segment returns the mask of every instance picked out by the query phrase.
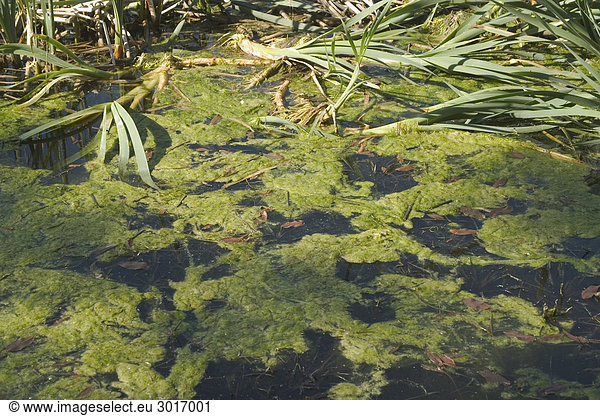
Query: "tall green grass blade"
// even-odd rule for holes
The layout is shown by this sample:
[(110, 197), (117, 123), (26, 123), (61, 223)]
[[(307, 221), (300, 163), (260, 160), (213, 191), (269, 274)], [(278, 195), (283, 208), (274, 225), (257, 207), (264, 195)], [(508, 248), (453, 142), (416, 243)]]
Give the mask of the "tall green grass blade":
[[(41, 4), (43, 22), (46, 34), (48, 38), (53, 39), (55, 38), (54, 13), (53, 6), (53, 0), (39, 0)], [(54, 45), (50, 43), (48, 45), (48, 51), (50, 54), (54, 54)]]
[(271, 14), (259, 11), (251, 2), (242, 0), (230, 0), (235, 9), (247, 12), (256, 18), (262, 20), (275, 24), (291, 28), (294, 30), (299, 30), (317, 33), (325, 31), (320, 27), (306, 24), (278, 16), (271, 15)]
[(47, 43), (51, 44), (52, 46), (65, 54), (79, 65), (80, 67), (96, 71), (100, 73), (111, 74), (100, 70), (90, 65), (81, 59), (75, 54), (67, 47), (57, 40), (49, 37), (45, 35), (36, 35), (36, 37), (42, 40)]
[(77, 68), (77, 66), (61, 59), (53, 55), (48, 54), (46, 51), (37, 47), (33, 46), (15, 43), (10, 43), (8, 44), (0, 45), (0, 53), (14, 54), (33, 58), (61, 68)]
[[(128, 134), (133, 146), (139, 173), (141, 178), (146, 184), (155, 189), (159, 189), (158, 188), (152, 179), (150, 174), (142, 141), (134, 121), (126, 110), (117, 102), (113, 102), (111, 105), (111, 109), (117, 126), (119, 137), (120, 148), (123, 152), (123, 147), (121, 138), (125, 136), (125, 141)], [(123, 160), (121, 157), (119, 167), (120, 171)], [(129, 156), (128, 149), (125, 154), (127, 157), (126, 163)], [(128, 148), (128, 141), (127, 143), (127, 150)]]
[(30, 139), (38, 134), (52, 130), (61, 127), (67, 127), (81, 123), (86, 120), (92, 119), (102, 113), (102, 109), (96, 106), (94, 106), (65, 116), (59, 119), (53, 120), (27, 132), (20, 135), (19, 139), (23, 141)]
[(125, 176), (127, 164), (129, 159), (129, 145), (128, 134), (115, 102), (111, 103), (111, 109), (117, 129), (119, 146), (119, 161), (118, 165), (119, 175), (123, 181), (125, 180)]
[(107, 112), (108, 106), (104, 107), (103, 115), (100, 132), (101, 136), (100, 142), (98, 150), (98, 160), (100, 163), (104, 163), (106, 153), (107, 149), (107, 134), (109, 130), (112, 123), (112, 113)]
[(185, 13), (180, 21), (169, 38), (167, 43), (171, 43), (175, 41), (178, 37), (186, 21), (188, 14), (189, 13)]
[(0, 27), (1, 27), (7, 43), (18, 43), (17, 26), (17, 2), (14, 0), (0, 0)]

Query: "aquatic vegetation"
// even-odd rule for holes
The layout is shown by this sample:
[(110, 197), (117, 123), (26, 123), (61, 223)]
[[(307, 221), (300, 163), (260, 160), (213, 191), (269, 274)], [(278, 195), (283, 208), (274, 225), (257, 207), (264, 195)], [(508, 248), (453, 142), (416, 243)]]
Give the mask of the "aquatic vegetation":
[[(582, 180), (589, 167), (554, 158), (523, 143), (486, 135), (454, 132), (410, 132), (369, 142), (364, 149), (374, 155), (358, 158), (351, 139), (320, 135), (247, 137), (248, 127), (231, 120), (248, 118), (269, 106), (268, 96), (235, 91), (227, 80), (207, 83), (216, 69), (175, 72), (174, 77), (192, 110), (177, 109), (143, 117), (137, 124), (149, 147), (164, 154), (152, 165), (163, 190), (156, 192), (110, 178), (111, 164), (118, 164), (118, 153), (107, 153), (107, 166), (88, 161), (90, 181), (77, 185), (45, 185), (41, 180), (48, 172), (12, 167), (0, 168), (1, 198), (5, 212), (0, 253), (2, 316), (7, 325), (2, 335), (2, 346), (33, 335), (34, 343), (0, 360), (2, 380), (13, 397), (114, 398), (195, 398), (206, 374), (217, 363), (247, 361), (260, 373), (278, 372), (292, 355), (312, 354), (319, 349), (309, 334), (329, 335), (335, 342), (321, 353), (346, 366), (344, 380), (332, 378), (325, 387), (330, 398), (376, 398), (395, 382), (393, 373), (409, 366), (428, 366), (428, 354), (452, 354), (457, 367), (445, 370), (453, 377), (489, 369), (515, 381), (509, 356), (572, 341), (565, 337), (553, 341), (528, 343), (502, 334), (517, 332), (532, 338), (558, 334), (559, 330), (545, 321), (541, 308), (507, 293), (483, 298), (463, 288), (457, 265), (514, 264), (533, 266), (559, 261), (569, 262), (581, 269), (596, 270), (596, 256), (585, 260), (552, 249), (572, 236), (597, 236), (596, 200)], [(483, 247), (484, 255), (445, 255), (416, 234), (415, 224), (431, 212), (449, 221), (436, 221), (447, 239), (452, 222), (476, 221), (477, 235), (456, 238), (471, 239)], [(401, 264), (412, 254), (426, 272), (413, 275), (386, 270), (350, 280), (340, 265)], [(315, 211), (328, 220), (337, 216), (346, 220), (348, 232), (329, 232), (316, 221)], [(174, 272), (160, 260), (176, 243), (182, 249), (181, 272)], [(145, 261), (148, 269), (126, 270), (117, 264), (131, 258)], [(491, 217), (488, 210), (514, 203), (515, 212)], [(462, 206), (483, 210), (483, 221), (464, 216)], [(490, 310), (478, 310), (464, 304), (469, 297), (489, 304)], [(179, 98), (168, 89), (157, 94), (163, 104)], [(397, 179), (406, 188), (381, 187), (379, 181)], [(532, 229), (515, 240), (515, 231), (524, 225)], [(47, 217), (60, 214), (60, 223), (48, 224)], [(196, 240), (204, 241), (201, 252), (192, 251)], [(405, 172), (392, 170), (407, 164), (416, 167)], [(217, 99), (224, 89), (230, 91), (229, 100)], [(215, 112), (222, 116), (221, 122), (210, 124)], [(501, 178), (507, 178), (503, 186), (492, 186)]]
[[(342, 137), (318, 131), (268, 131), (248, 122), (273, 108), (267, 85), (246, 90), (241, 79), (252, 77), (225, 61), (213, 60), (210, 67), (186, 67), (195, 57), (157, 54), (139, 60), (148, 72), (141, 85), (112, 104), (101, 104), (71, 117), (104, 116), (96, 141), (99, 158), (81, 161), (89, 180), (76, 184), (54, 184), (52, 172), (0, 165), (0, 203), (4, 213), (0, 231), (0, 299), (0, 382), (6, 397), (118, 399), (237, 397), (240, 380), (248, 381), (238, 397), (264, 392), (266, 398), (401, 398), (414, 396), (397, 387), (406, 382), (423, 394), (447, 381), (440, 397), (597, 397), (597, 376), (584, 370), (598, 357), (595, 341), (597, 296), (582, 296), (582, 289), (596, 282), (599, 196), (583, 181), (593, 167), (524, 141), (459, 131), (423, 131), (406, 124), (383, 137)], [(381, 88), (382, 95), (373, 95), (373, 121), (386, 118), (379, 109), (400, 109), (390, 90), (414, 97), (446, 88), (408, 84)], [(358, 97), (351, 83), (337, 117), (354, 121), (370, 106), (369, 97)], [(390, 21), (370, 8), (366, 15), (386, 30), (411, 19), (409, 12), (423, 1), (397, 6)], [(298, 91), (321, 94), (316, 84), (295, 73), (275, 76), (293, 80), (288, 101), (296, 100)], [(145, 175), (141, 179), (127, 176), (128, 136), (135, 136), (134, 150)], [(129, 115), (125, 108), (152, 94), (155, 100), (149, 112)], [(346, 32), (346, 40), (338, 39), (342, 57), (363, 34)], [(8, 106), (1, 122), (10, 133), (23, 127), (10, 124), (16, 109)], [(344, 67), (353, 82), (360, 83), (360, 63)], [(327, 41), (325, 37), (293, 47), (304, 52)], [(560, 356), (569, 369), (548, 367), (546, 361)], [(368, 46), (388, 48), (376, 32)], [(572, 250), (574, 242), (584, 240), (589, 250)], [(367, 51), (356, 49), (352, 54), (368, 60)], [(58, 100), (35, 104), (61, 108)], [(450, 27), (458, 43), (461, 25)], [(144, 188), (155, 181), (160, 190)], [(54, 120), (41, 129), (61, 125)], [(118, 128), (109, 130), (111, 116)], [(487, 10), (475, 9), (481, 19)], [(344, 85), (336, 85), (344, 98)]]

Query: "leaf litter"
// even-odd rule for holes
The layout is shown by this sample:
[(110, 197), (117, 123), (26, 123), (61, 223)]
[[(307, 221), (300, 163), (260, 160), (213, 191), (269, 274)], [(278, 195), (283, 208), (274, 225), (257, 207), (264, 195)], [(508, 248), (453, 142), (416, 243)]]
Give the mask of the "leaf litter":
[(449, 229), (449, 231), (450, 233), (461, 236), (475, 235), (477, 234), (477, 230), (470, 229), (466, 228), (454, 229), (456, 228), (453, 228)]
[(5, 351), (8, 352), (16, 352), (20, 351), (29, 346), (34, 342), (35, 338), (34, 336), (30, 336), (32, 337), (21, 338), (5, 347)]
[(591, 285), (584, 289), (581, 293), (581, 298), (584, 299), (589, 299), (595, 296), (600, 288), (600, 285)]
[(488, 304), (484, 302), (479, 301), (473, 298), (463, 298), (462, 301), (465, 305), (471, 308), (482, 311), (483, 310), (487, 310), (491, 308), (492, 307)]
[(486, 380), (486, 382), (491, 383), (502, 384), (506, 386), (510, 386), (511, 382), (504, 377), (498, 374), (493, 372), (486, 369), (477, 372)]

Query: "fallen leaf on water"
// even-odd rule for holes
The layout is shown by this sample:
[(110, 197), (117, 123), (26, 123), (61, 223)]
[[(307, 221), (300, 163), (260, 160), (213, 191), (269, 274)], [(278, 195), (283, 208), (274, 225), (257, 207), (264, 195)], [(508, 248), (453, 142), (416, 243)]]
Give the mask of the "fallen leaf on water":
[(510, 386), (511, 384), (509, 380), (498, 374), (492, 372), (488, 370), (482, 370), (477, 372), (489, 383), (495, 383), (502, 384), (506, 386)]
[(30, 345), (34, 342), (35, 337), (33, 336), (31, 337), (21, 338), (14, 342), (8, 345), (5, 349), (6, 352), (16, 352), (22, 350)]
[(442, 216), (438, 214), (432, 213), (428, 213), (427, 216), (435, 220), (445, 220), (445, 217)]
[(462, 301), (466, 306), (477, 310), (487, 310), (491, 308), (490, 305), (484, 302), (479, 301), (473, 298), (463, 298)]
[(584, 337), (576, 336), (564, 330), (563, 329), (563, 334), (569, 338), (570, 339), (582, 344), (586, 344), (590, 342), (589, 341), (588, 339)]
[(293, 221), (286, 222), (280, 226), (282, 227), (280, 228), (295, 228), (300, 227), (304, 225), (304, 221), (302, 220), (297, 220)]
[(529, 335), (516, 331), (505, 331), (504, 334), (509, 337), (511, 337), (527, 342), (532, 342), (536, 340), (536, 336)]
[(456, 366), (455, 362), (451, 357), (446, 354), (439, 355), (431, 352), (427, 351), (427, 354), (430, 360), (430, 361), (439, 366)]
[(581, 293), (582, 300), (583, 299), (589, 299), (593, 297), (598, 291), (599, 288), (600, 290), (600, 285), (591, 285), (584, 289)]
[(506, 177), (504, 177), (499, 179), (493, 183), (492, 187), (496, 188), (505, 186), (508, 180)]
[(512, 207), (507, 205), (507, 206), (500, 208), (494, 208), (489, 211), (489, 216), (492, 218), (500, 215), (504, 215), (509, 214), (513, 212), (513, 208)]
[(211, 120), (209, 124), (211, 125), (215, 125), (219, 123), (222, 119), (222, 116), (218, 114), (216, 114)]
[(243, 236), (239, 237), (227, 237), (222, 239), (223, 242), (230, 243), (246, 242), (249, 238), (249, 236)]
[(118, 246), (114, 244), (110, 244), (103, 247), (97, 249), (91, 252), (88, 256), (90, 258), (97, 257), (104, 253), (117, 247)]
[(130, 270), (147, 270), (149, 267), (147, 263), (143, 261), (127, 261), (119, 263), (120, 268), (121, 267)]
[(259, 211), (259, 218), (254, 222), (258, 224), (257, 225), (261, 224), (266, 221), (267, 221), (268, 217), (268, 212), (272, 210), (269, 208), (261, 208)]
[(456, 235), (463, 236), (469, 235), (473, 235), (477, 234), (477, 230), (470, 229), (466, 228), (462, 228), (460, 229), (449, 229), (449, 232)]
[(484, 214), (480, 211), (476, 209), (466, 206), (460, 206), (460, 211), (466, 216), (480, 220), (482, 220), (485, 218)]
[(89, 396), (96, 388), (92, 386), (90, 386), (83, 390), (77, 395), (76, 399), (80, 399)]
[(512, 152), (508, 154), (509, 157), (517, 159), (524, 159), (525, 157), (525, 155), (521, 153), (517, 152)]
[(396, 168), (395, 171), (404, 172), (412, 171), (412, 170), (416, 169), (416, 166), (408, 164)]
[(271, 153), (264, 154), (263, 156), (272, 159), (276, 159), (281, 160), (279, 159), (284, 159), (284, 156), (280, 154), (275, 152), (271, 152)]
[(546, 396), (548, 395), (557, 394), (567, 391), (569, 389), (569, 385), (554, 385), (548, 387), (541, 390), (541, 393)]
[(399, 350), (401, 348), (397, 346), (392, 348), (388, 351), (389, 354), (393, 354)]
[(540, 338), (538, 339), (543, 342), (544, 342), (556, 340), (560, 339), (565, 335), (561, 334), (554, 334), (550, 335), (547, 335)]
[(52, 326), (57, 326), (69, 320), (71, 318), (67, 316), (60, 319), (53, 323)]

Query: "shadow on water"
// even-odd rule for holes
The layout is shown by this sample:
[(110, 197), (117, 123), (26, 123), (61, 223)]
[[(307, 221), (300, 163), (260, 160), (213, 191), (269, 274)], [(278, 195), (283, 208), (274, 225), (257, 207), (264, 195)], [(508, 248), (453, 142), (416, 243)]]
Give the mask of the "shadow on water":
[(345, 165), (345, 172), (350, 182), (361, 181), (369, 181), (374, 183), (373, 189), (376, 193), (384, 195), (390, 193), (401, 192), (417, 185), (417, 183), (412, 177), (411, 171), (415, 168), (407, 161), (398, 161), (397, 157), (389, 156), (381, 156), (370, 154), (354, 154), (346, 156), (342, 160)]
[(275, 212), (268, 212), (269, 218), (267, 223), (262, 224), (259, 228), (263, 235), (263, 241), (267, 244), (275, 242), (285, 244), (290, 244), (299, 241), (305, 236), (319, 233), (335, 235), (339, 235), (352, 234), (356, 232), (351, 224), (349, 219), (335, 212), (313, 211), (304, 214), (299, 218), (290, 219), (279, 213)]
[[(67, 184), (76, 184), (84, 182), (89, 176), (83, 165), (88, 157), (67, 162), (71, 157), (83, 149), (94, 137), (99, 128), (101, 122), (100, 118), (84, 123), (68, 130), (59, 129), (48, 133), (43, 133), (23, 143), (16, 141), (0, 142), (0, 163), (8, 165), (25, 166), (35, 169), (51, 170), (54, 172), (43, 179), (44, 184), (62, 183)], [(66, 109), (51, 116), (58, 119), (76, 111), (80, 111), (95, 105), (116, 100), (123, 94), (123, 86), (110, 84), (103, 88), (91, 90), (83, 95), (81, 99), (66, 103)]]
[(340, 342), (328, 334), (318, 331), (308, 330), (304, 335), (309, 345), (309, 349), (305, 353), (284, 352), (278, 356), (278, 365), (271, 369), (267, 369), (257, 361), (243, 358), (232, 361), (223, 360), (209, 364), (203, 380), (195, 389), (197, 396), (206, 399), (290, 399), (319, 399), (326, 398), (327, 391), (335, 385), (347, 379), (351, 375), (354, 365), (340, 354), (336, 344)]
[(207, 275), (215, 278), (220, 278), (228, 272), (229, 268), (213, 264), (215, 260), (228, 251), (214, 243), (191, 239), (186, 242), (176, 242), (169, 248), (137, 254), (127, 257), (120, 257), (107, 262), (95, 261), (91, 260), (89, 265), (84, 265), (82, 271), (91, 271), (98, 278), (106, 279), (131, 286), (142, 292), (155, 288), (162, 294), (163, 306), (168, 310), (175, 310), (172, 300), (175, 290), (171, 287), (170, 282), (184, 281), (187, 267), (201, 265), (212, 266)]

